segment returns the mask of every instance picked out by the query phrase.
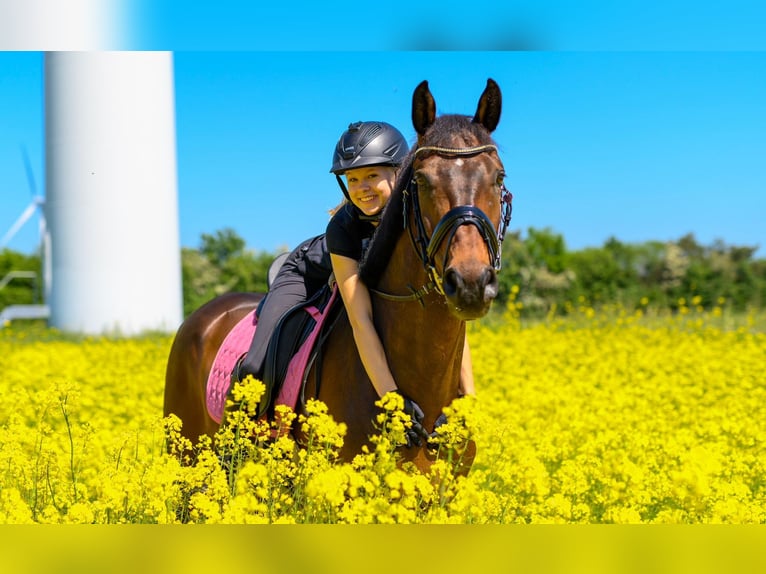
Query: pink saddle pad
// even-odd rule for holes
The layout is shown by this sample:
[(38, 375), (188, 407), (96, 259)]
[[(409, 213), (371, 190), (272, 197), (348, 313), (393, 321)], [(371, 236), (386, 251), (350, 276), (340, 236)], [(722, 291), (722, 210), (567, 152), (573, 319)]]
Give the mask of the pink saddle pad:
[(251, 342), (257, 326), (257, 320), (254, 309), (240, 320), (228, 334), (218, 350), (209, 375), (206, 390), (206, 401), (208, 412), (212, 419), (220, 424), (224, 409), (226, 397), (231, 383), (231, 374), (237, 360), (248, 351)]
[[(215, 357), (208, 379), (206, 394), (206, 401), (208, 413), (213, 420), (220, 424), (222, 419), (226, 398), (231, 382), (231, 374), (237, 360), (247, 352), (257, 327), (257, 320), (254, 310), (237, 323), (224, 340)], [(314, 328), (289, 363), (284, 381), (276, 400), (276, 405), (285, 405), (295, 409), (303, 380), (303, 376), (318, 335), (325, 320), (337, 297), (337, 285), (333, 290), (330, 298), (322, 313), (313, 305), (303, 308), (315, 321)]]

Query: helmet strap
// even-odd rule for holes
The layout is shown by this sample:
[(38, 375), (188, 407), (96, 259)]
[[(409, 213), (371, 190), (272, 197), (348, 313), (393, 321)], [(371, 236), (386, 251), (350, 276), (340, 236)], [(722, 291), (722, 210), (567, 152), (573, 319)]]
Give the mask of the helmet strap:
[(335, 173), (336, 179), (342, 191), (344, 196), (350, 201), (350, 196), (346, 187), (340, 175), (336, 174)]

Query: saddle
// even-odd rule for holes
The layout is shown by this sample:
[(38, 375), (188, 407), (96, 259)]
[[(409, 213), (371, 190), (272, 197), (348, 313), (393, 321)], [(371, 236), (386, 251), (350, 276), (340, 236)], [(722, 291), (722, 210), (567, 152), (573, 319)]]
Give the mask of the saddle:
[[(322, 342), (335, 324), (343, 305), (339, 301), (337, 286), (325, 286), (316, 293), (308, 301), (295, 306), (283, 315), (271, 336), (267, 351), (263, 380), (269, 397), (261, 401), (264, 418), (273, 419), (276, 405), (285, 405), (295, 410), (308, 376), (308, 366), (319, 360)], [(229, 333), (218, 350), (211, 369), (206, 388), (206, 401), (208, 413), (214, 421), (221, 424), (226, 399), (231, 383), (231, 374), (238, 360), (247, 352), (257, 326), (257, 311), (254, 310), (244, 317)]]
[[(331, 306), (335, 301), (336, 288), (332, 290), (325, 285), (306, 302), (296, 305), (285, 313), (274, 328), (267, 349), (262, 380), (266, 388), (268, 405), (266, 412), (269, 419), (273, 418), (275, 404), (274, 397), (277, 397), (284, 384), (293, 360), (298, 357), (308, 359), (301, 352), (303, 345), (310, 341), (308, 347), (304, 352), (310, 355), (319, 352), (313, 345), (325, 324), (325, 320), (332, 310)], [(304, 372), (295, 373), (302, 377)], [(301, 380), (300, 388), (306, 380)], [(294, 409), (296, 404), (289, 404)], [(308, 360), (303, 366), (307, 366)]]

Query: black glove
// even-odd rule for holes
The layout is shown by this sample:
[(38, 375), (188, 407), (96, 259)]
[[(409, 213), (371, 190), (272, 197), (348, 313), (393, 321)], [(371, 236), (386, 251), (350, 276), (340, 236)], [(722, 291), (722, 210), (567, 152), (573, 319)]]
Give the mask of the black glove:
[(434, 431), (430, 434), (428, 438), (428, 442), (431, 443), (437, 436), (439, 427), (447, 423), (447, 418), (445, 414), (441, 413), (435, 422), (434, 427)]
[(407, 441), (406, 447), (410, 448), (413, 446), (421, 446), (424, 440), (428, 440), (429, 436), (422, 424), (424, 418), (424, 414), (420, 406), (414, 401), (399, 391), (397, 391), (402, 397), (404, 401), (404, 411), (411, 419), (412, 424), (409, 428), (405, 430), (405, 434)]

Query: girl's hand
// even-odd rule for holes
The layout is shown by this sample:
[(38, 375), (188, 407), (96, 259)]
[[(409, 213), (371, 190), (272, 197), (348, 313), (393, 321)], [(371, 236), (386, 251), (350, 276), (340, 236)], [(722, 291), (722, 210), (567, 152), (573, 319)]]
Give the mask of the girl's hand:
[(421, 408), (416, 402), (397, 390), (396, 392), (401, 395), (404, 401), (404, 412), (411, 418), (412, 426), (404, 432), (407, 439), (407, 447), (410, 448), (414, 446), (422, 446), (423, 441), (428, 441), (429, 435), (422, 424), (424, 418), (424, 414)]

